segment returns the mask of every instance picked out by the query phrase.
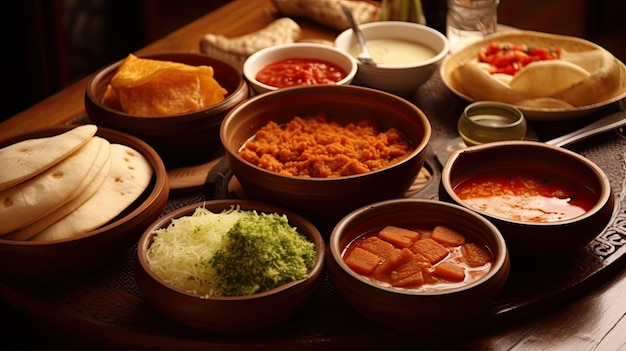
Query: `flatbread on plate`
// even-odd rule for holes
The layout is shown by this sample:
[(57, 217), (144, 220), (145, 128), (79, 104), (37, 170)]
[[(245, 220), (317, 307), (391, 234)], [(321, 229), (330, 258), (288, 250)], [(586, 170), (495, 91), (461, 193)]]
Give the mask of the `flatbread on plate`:
[[(570, 118), (583, 115), (589, 111), (620, 99), (626, 95), (626, 67), (609, 52), (597, 44), (580, 38), (530, 31), (508, 31), (491, 35), (458, 51), (445, 60), (440, 69), (443, 83), (456, 94), (470, 101), (488, 100), (505, 102), (521, 107), (527, 118), (539, 120), (552, 120)], [(528, 88), (522, 92), (517, 92), (512, 89), (506, 89), (506, 85), (498, 84), (492, 75), (479, 73), (478, 53), (492, 42), (501, 43), (517, 43), (535, 47), (559, 48), (562, 50), (561, 61), (577, 65), (589, 73), (587, 77), (562, 89), (548, 89), (549, 96), (539, 96), (538, 92), (551, 84), (538, 81), (536, 93)]]
[(101, 138), (91, 138), (85, 145), (59, 163), (33, 178), (0, 192), (0, 203), (4, 204), (0, 208), (0, 234), (5, 234), (25, 226), (47, 215), (71, 200), (78, 195), (76, 190), (88, 174), (97, 157), (103, 144)]
[(590, 73), (580, 66), (567, 61), (557, 60), (543, 61), (533, 62), (529, 64), (513, 76), (509, 84), (510, 88), (516, 91), (523, 93), (532, 98), (541, 98), (550, 97), (589, 77)]
[[(2, 239), (15, 240), (28, 240), (43, 230), (72, 212), (93, 195), (100, 187), (110, 172), (111, 164), (111, 149), (110, 144), (106, 139), (102, 139), (103, 145), (97, 157), (88, 174), (77, 188), (78, 195), (70, 201), (66, 203), (51, 213), (41, 218), (27, 226), (2, 236)], [(101, 138), (97, 136), (93, 138)]]
[(84, 145), (89, 139), (95, 135), (97, 128), (95, 125), (81, 125), (64, 133), (49, 137), (29, 139), (9, 145), (0, 149), (0, 164), (4, 168), (0, 175), (0, 191), (7, 189), (12, 186), (31, 178), (56, 164)]
[(95, 194), (88, 199), (71, 213), (47, 228), (35, 236), (30, 240), (58, 240), (80, 235), (97, 228), (105, 224), (120, 214), (140, 196), (147, 187), (152, 177), (152, 167), (143, 155), (130, 147), (119, 144), (111, 144), (111, 168), (108, 175)]

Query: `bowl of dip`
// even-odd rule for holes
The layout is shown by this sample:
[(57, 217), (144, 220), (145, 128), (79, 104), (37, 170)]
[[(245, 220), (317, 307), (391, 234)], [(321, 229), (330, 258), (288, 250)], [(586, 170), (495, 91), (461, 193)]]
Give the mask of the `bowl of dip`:
[[(424, 25), (401, 21), (381, 21), (359, 25), (368, 44), (368, 49), (377, 65), (369, 65), (358, 62), (358, 69), (355, 79), (355, 83), (389, 92), (402, 96), (410, 96), (425, 82), (430, 78), (449, 51), (449, 43), (446, 37), (437, 31)], [(352, 30), (348, 29), (336, 36), (334, 44), (336, 48), (356, 58), (361, 49)]]
[(357, 72), (357, 62), (350, 55), (329, 45), (314, 43), (289, 43), (268, 47), (253, 54), (244, 62), (243, 69), (244, 77), (254, 92), (259, 94), (283, 88), (298, 86), (327, 84), (346, 85), (351, 83)]
[(494, 223), (501, 231), (513, 256), (530, 257), (548, 257), (576, 253), (602, 232), (611, 219), (615, 205), (615, 197), (608, 179), (600, 167), (582, 155), (566, 149), (533, 141), (499, 141), (470, 147), (452, 152), (442, 171), (439, 198), (465, 207), (476, 212)]

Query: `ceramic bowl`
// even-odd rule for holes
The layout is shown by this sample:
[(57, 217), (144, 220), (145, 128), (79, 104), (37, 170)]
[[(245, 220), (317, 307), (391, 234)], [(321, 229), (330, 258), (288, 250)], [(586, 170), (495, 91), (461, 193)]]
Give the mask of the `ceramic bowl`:
[[(147, 226), (157, 219), (166, 205), (169, 193), (168, 180), (164, 164), (157, 153), (147, 143), (133, 136), (100, 126), (96, 134), (113, 143), (118, 143), (129, 146), (141, 153), (149, 162), (154, 172), (149, 186), (135, 202), (121, 214), (108, 223), (79, 237), (46, 241), (19, 241), (0, 238), (0, 275), (21, 280), (58, 280), (83, 274), (103, 266), (126, 253)], [(56, 135), (71, 129), (71, 126), (50, 127), (14, 137), (0, 142), (1, 147), (26, 139)]]
[(258, 51), (247, 58), (243, 66), (243, 73), (246, 80), (255, 93), (259, 94), (279, 89), (277, 87), (261, 82), (256, 79), (257, 73), (266, 66), (277, 62), (289, 59), (303, 59), (324, 61), (336, 65), (345, 72), (345, 76), (335, 84), (342, 85), (346, 85), (351, 83), (357, 71), (357, 63), (351, 56), (329, 45), (314, 43), (288, 43), (269, 47)]
[(114, 63), (96, 72), (90, 76), (87, 82), (84, 97), (86, 113), (89, 119), (99, 125), (122, 131), (140, 138), (152, 146), (159, 154), (168, 168), (179, 166), (206, 162), (222, 152), (222, 148), (219, 138), (219, 128), (222, 120), (226, 114), (233, 106), (247, 98), (249, 93), (248, 87), (240, 71), (226, 63), (202, 54), (186, 52), (166, 52), (142, 55), (138, 57), (158, 60), (178, 62), (194, 66), (207, 65), (214, 68), (214, 77), (228, 92), (225, 99), (221, 102), (205, 109), (183, 114), (156, 117), (132, 115), (103, 105), (101, 100), (110, 79), (114, 76), (123, 60)]
[[(427, 147), (431, 134), (431, 128), (428, 118), (420, 109), (406, 100), (379, 90), (349, 85), (318, 85), (282, 89), (256, 96), (239, 105), (230, 112), (223, 121), (220, 133), (229, 166), (248, 198), (278, 204), (304, 216), (319, 226), (332, 227), (337, 220), (349, 212), (368, 203), (396, 197), (402, 197), (412, 185), (424, 163)], [(407, 157), (396, 163), (376, 171), (350, 176), (328, 178), (288, 176), (259, 167), (243, 159), (239, 154), (240, 149), (259, 129), (270, 121), (285, 123), (297, 116), (310, 116), (325, 112), (328, 119), (341, 123), (356, 122), (366, 119), (377, 121), (383, 130), (393, 127), (404, 133), (415, 148)]]
[[(569, 150), (533, 141), (503, 141), (474, 146), (453, 152), (442, 170), (439, 197), (444, 200), (464, 206), (487, 218), (499, 228), (507, 241), (511, 255), (539, 257), (555, 256), (575, 253), (602, 232), (611, 219), (615, 204), (615, 197), (605, 172), (590, 160), (579, 154)], [(505, 212), (491, 212), (485, 207), (474, 207), (456, 193), (455, 189), (463, 180), (474, 180), (486, 174), (497, 175), (505, 171), (526, 177), (530, 176), (537, 177), (542, 184), (559, 186), (567, 185), (569, 189), (564, 196), (556, 193), (542, 194), (550, 198), (556, 196), (562, 199), (527, 203), (524, 208), (533, 211), (528, 213), (552, 214), (556, 217), (541, 217), (550, 220), (545, 222), (537, 222), (522, 211), (523, 217), (513, 219)], [(562, 202), (573, 203), (587, 203), (588, 209), (581, 214), (574, 216), (561, 217), (571, 209)], [(561, 206), (555, 210), (551, 205), (555, 202)]]
[[(320, 286), (324, 277), (323, 273), (325, 252), (323, 239), (314, 225), (302, 217), (282, 208), (269, 204), (244, 200), (214, 200), (187, 205), (169, 213), (147, 227), (139, 241), (135, 274), (138, 285), (147, 301), (165, 316), (184, 325), (197, 329), (218, 333), (241, 333), (257, 331), (283, 323), (299, 312), (307, 303)], [(234, 204), (243, 210), (255, 210), (260, 213), (272, 213), (285, 214), (291, 224), (315, 244), (316, 262), (309, 272), (307, 278), (289, 283), (267, 291), (245, 296), (213, 296), (204, 298), (170, 286), (153, 273), (148, 264), (146, 254), (152, 243), (155, 230), (168, 226), (173, 219), (192, 214), (200, 206), (216, 213), (230, 209)]]
[[(405, 97), (409, 97), (424, 83), (429, 79), (449, 52), (449, 42), (443, 34), (427, 26), (410, 22), (398, 21), (378, 21), (359, 25), (367, 41), (374, 40), (388, 39), (412, 42), (426, 46), (435, 52), (433, 57), (406, 64), (378, 64), (374, 66), (358, 63), (358, 70), (354, 83), (382, 90)], [(351, 29), (347, 29), (338, 35), (335, 40), (335, 47), (345, 52), (350, 52), (357, 44), (356, 37)]]
[[(376, 203), (357, 209), (340, 220), (333, 230), (328, 244), (327, 269), (330, 277), (339, 294), (358, 311), (368, 318), (386, 327), (406, 331), (419, 331), (440, 330), (443, 325), (453, 330), (455, 325), (479, 314), (494, 302), (508, 279), (510, 267), (508, 251), (503, 237), (495, 226), (479, 215), (460, 206), (434, 200), (412, 199), (393, 199)], [(452, 286), (437, 288), (435, 284), (428, 290), (426, 286), (415, 288), (399, 288), (364, 277), (348, 266), (344, 260), (344, 250), (357, 238), (379, 230), (388, 225), (404, 228), (420, 228), (429, 229), (441, 225), (446, 226), (465, 236), (467, 242), (482, 245), (490, 250), (493, 256), (491, 266), (484, 276), (472, 282), (463, 282)]]

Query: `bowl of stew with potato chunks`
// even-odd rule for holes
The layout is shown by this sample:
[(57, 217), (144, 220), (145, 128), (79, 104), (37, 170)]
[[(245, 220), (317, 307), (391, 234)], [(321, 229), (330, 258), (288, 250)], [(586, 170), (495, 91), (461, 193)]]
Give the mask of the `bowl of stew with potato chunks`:
[(167, 201), (169, 189), (165, 167), (159, 155), (145, 142), (128, 134), (91, 124), (48, 127), (0, 141), (0, 159), (5, 168), (0, 175), (0, 249), (0, 275), (17, 280), (40, 281), (59, 280), (78, 276), (100, 268), (123, 256), (138, 239), (142, 231), (160, 215)]
[(607, 176), (594, 162), (582, 155), (566, 149), (534, 141), (503, 141), (474, 146), (453, 152), (442, 170), (439, 198), (465, 207), (487, 218), (499, 228), (506, 239), (512, 257), (556, 257), (564, 255), (574, 255), (605, 229), (612, 217), (615, 206), (615, 196)]
[(404, 331), (418, 331), (437, 330), (443, 327), (454, 329), (454, 326), (478, 315), (494, 302), (508, 279), (510, 267), (509, 254), (503, 237), (498, 229), (484, 218), (461, 206), (435, 200), (405, 198), (388, 200), (367, 205), (352, 212), (340, 220), (333, 230), (328, 243), (327, 271), (340, 296), (366, 317), (386, 327)]

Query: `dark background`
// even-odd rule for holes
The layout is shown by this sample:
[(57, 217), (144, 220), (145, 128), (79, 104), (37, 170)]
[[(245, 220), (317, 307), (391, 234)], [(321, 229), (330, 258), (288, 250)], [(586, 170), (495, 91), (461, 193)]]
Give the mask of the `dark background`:
[[(118, 60), (221, 5), (229, 0), (4, 0), (0, 9), (0, 18), (2, 41), (2, 65), (0, 87), (0, 120), (13, 116), (101, 67)], [(581, 37), (591, 40), (605, 47), (621, 60), (626, 63), (626, 2), (622, 0), (501, 0), (499, 8), (499, 22), (520, 28)], [(429, 25), (441, 30), (445, 24), (445, 0), (422, 0)]]

